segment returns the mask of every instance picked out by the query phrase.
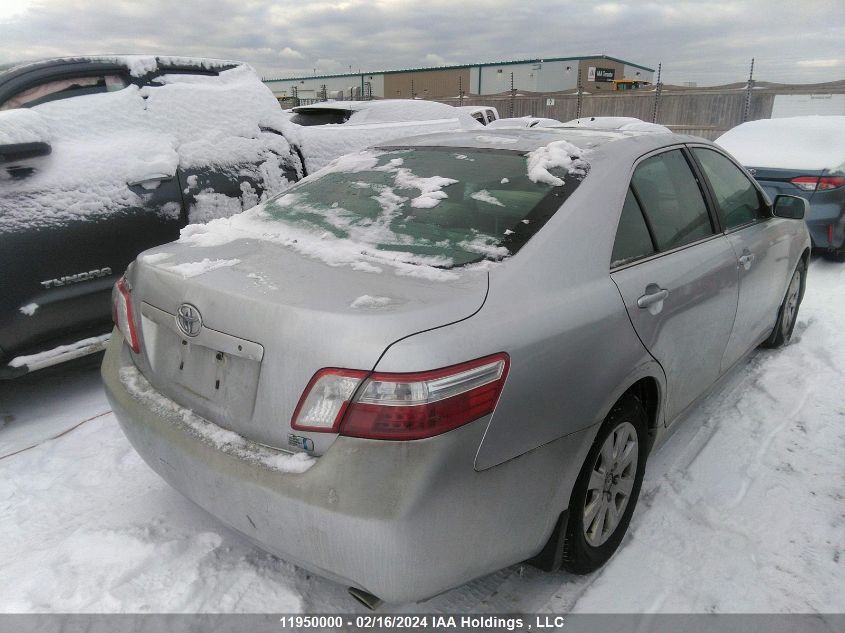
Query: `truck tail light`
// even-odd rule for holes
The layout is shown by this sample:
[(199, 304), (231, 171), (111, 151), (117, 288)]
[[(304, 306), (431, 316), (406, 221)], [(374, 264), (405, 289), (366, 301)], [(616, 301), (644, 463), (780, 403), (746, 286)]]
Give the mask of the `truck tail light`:
[(373, 373), (336, 369), (322, 369), (312, 378), (295, 411), (292, 428), (311, 431), (338, 432), (342, 435), (371, 439), (402, 440), (422, 439), (449, 431), (493, 412), (500, 396), (509, 369), (509, 356), (501, 353), (446, 368), (418, 373)]
[(791, 179), (790, 183), (805, 191), (823, 191), (835, 189), (845, 185), (845, 177), (841, 176), (802, 176)]
[(115, 284), (112, 291), (112, 313), (113, 321), (128, 343), (133, 352), (140, 353), (140, 346), (136, 328), (129, 289), (125, 277), (121, 277)]

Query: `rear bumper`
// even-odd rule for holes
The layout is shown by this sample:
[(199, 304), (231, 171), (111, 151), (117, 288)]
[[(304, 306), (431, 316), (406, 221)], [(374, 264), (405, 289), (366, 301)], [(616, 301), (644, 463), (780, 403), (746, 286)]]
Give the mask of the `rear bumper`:
[(268, 551), (323, 576), (365, 590), (391, 603), (421, 600), (508, 565), (530, 558), (542, 549), (567, 501), (595, 428), (564, 437), (499, 466), (480, 472), (473, 469), (474, 458), (488, 422), (485, 418), (438, 437), (410, 442), (375, 441), (341, 437), (303, 474), (284, 473), (220, 450), (191, 434), (180, 417), (128, 390), (119, 377), (119, 369), (133, 364), (120, 332), (114, 332), (101, 369), (107, 396), (128, 439), (143, 458), (165, 480), (203, 508)]
[[(823, 203), (813, 202), (806, 220), (814, 248), (826, 248), (837, 250), (845, 246), (845, 210), (841, 202), (835, 203)], [(830, 238), (832, 233), (832, 241)]]

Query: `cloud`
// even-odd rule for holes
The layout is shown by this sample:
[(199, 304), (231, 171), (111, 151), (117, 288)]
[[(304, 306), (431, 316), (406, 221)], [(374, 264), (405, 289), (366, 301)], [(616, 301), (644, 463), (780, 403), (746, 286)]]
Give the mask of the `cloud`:
[(810, 60), (801, 60), (796, 62), (798, 66), (813, 68), (831, 68), (843, 65), (843, 60), (839, 59), (812, 59)]
[(303, 59), (305, 56), (300, 52), (291, 48), (286, 46), (279, 52), (279, 56), (286, 59)]
[(440, 55), (432, 53), (427, 53), (423, 59), (424, 65), (427, 66), (440, 66), (447, 65), (448, 63), (445, 58)]
[(456, 63), (605, 54), (655, 68), (662, 61), (665, 82), (697, 81), (701, 85), (745, 80), (751, 58), (755, 58), (755, 77), (762, 80), (793, 82), (829, 81), (841, 55), (845, 26), (838, 0), (807, 0), (799, 10), (788, 0), (748, 0), (733, 3), (690, 0), (608, 1), (596, 4), (566, 0), (488, 0), (483, 5), (445, 0), (429, 0), (425, 3), (394, 0), (184, 0), (178, 3), (163, 0), (0, 0), (0, 64), (41, 57), (85, 53), (153, 53), (238, 59), (249, 62), (264, 76), (285, 76), (366, 70), (373, 71)]

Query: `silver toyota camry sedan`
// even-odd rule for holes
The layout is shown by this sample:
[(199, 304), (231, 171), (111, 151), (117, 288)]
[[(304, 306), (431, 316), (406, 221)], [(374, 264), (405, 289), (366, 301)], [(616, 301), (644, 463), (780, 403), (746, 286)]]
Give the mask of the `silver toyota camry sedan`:
[(648, 455), (670, 428), (734, 366), (758, 346), (778, 347), (789, 340), (803, 294), (810, 250), (803, 199), (779, 195), (773, 202), (727, 153), (703, 139), (679, 135), (549, 128), (439, 133), (344, 156), (275, 198), (239, 215), (185, 228), (179, 241), (142, 253), (113, 289), (115, 327), (102, 368), (107, 393), (123, 429), (134, 447), (163, 478), (218, 519), (288, 561), (345, 584), (364, 603), (419, 601), (513, 563), (526, 560), (544, 569), (589, 573), (607, 561), (619, 546), (634, 512)]

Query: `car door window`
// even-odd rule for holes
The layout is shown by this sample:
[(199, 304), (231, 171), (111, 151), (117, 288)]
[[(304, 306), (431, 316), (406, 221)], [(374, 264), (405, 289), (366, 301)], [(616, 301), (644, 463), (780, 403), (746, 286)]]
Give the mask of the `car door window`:
[(656, 253), (655, 249), (641, 209), (631, 189), (629, 187), (624, 204), (615, 239), (611, 261), (611, 268), (617, 267)]
[(655, 245), (659, 251), (667, 251), (699, 240), (713, 234), (714, 230), (702, 193), (685, 157), (681, 150), (671, 150), (642, 161), (637, 167), (632, 178), (631, 186), (652, 230)]
[(42, 83), (26, 89), (10, 98), (0, 106), (0, 110), (5, 110), (24, 107), (31, 107), (47, 102), (90, 94), (120, 90), (128, 85), (128, 81), (119, 75), (113, 74), (63, 78)]
[(693, 152), (701, 166), (714, 194), (721, 220), (728, 229), (744, 225), (767, 216), (766, 208), (757, 189), (739, 168), (726, 157), (715, 151), (703, 148), (693, 148)]

